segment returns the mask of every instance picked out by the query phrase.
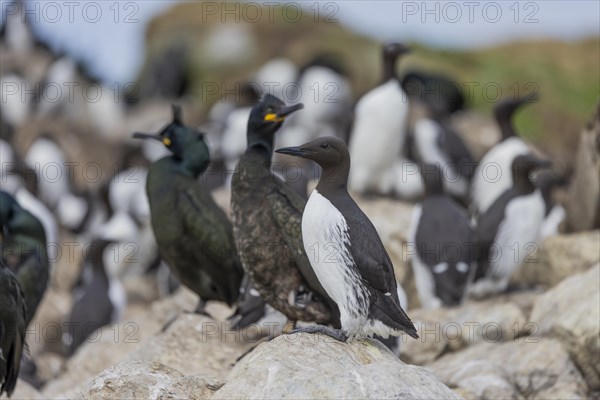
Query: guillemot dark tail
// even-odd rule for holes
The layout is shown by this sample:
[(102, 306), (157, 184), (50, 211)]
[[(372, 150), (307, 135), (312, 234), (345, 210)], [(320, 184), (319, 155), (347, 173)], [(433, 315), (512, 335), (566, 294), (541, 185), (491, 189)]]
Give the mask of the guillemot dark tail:
[(388, 296), (378, 293), (374, 298), (371, 304), (370, 315), (390, 327), (404, 332), (413, 338), (418, 339), (419, 336), (413, 323), (401, 307), (393, 301), (392, 296)]

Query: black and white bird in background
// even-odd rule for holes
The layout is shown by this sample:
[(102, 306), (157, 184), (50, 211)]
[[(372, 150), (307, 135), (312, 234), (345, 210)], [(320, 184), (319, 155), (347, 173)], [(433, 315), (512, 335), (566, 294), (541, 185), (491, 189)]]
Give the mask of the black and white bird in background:
[(74, 187), (73, 176), (68, 157), (55, 139), (48, 135), (43, 134), (36, 138), (28, 149), (24, 159), (27, 166), (36, 172), (38, 179), (37, 191), (40, 198), (56, 216), (59, 223), (63, 226), (77, 233), (82, 232), (94, 211), (89, 193), (78, 193)]
[[(282, 147), (297, 146), (317, 138), (325, 136), (335, 136), (347, 142), (352, 115), (352, 89), (350, 83), (338, 61), (333, 55), (321, 55), (302, 67), (297, 78), (287, 87), (296, 88), (296, 100), (305, 105), (303, 112), (291, 115), (288, 122), (276, 138), (275, 147)], [(314, 169), (314, 164), (297, 158), (291, 160), (289, 156), (275, 154), (273, 171), (281, 177), (303, 198), (307, 198), (307, 185), (309, 180), (318, 177), (318, 172)], [(293, 92), (289, 89), (285, 94), (289, 97)]]
[(425, 196), (422, 202), (414, 207), (409, 236), (409, 243), (413, 246), (411, 263), (422, 308), (437, 308), (443, 306), (455, 306), (461, 303), (465, 297), (466, 289), (473, 277), (476, 266), (476, 244), (475, 231), (469, 219), (468, 212), (445, 193), (441, 167), (435, 164), (422, 164), (421, 171), (425, 184)]
[(127, 225), (127, 221), (113, 219), (111, 223), (100, 228), (95, 238), (86, 245), (84, 255), (80, 278), (73, 292), (74, 299), (67, 325), (68, 329), (63, 333), (62, 338), (65, 353), (71, 355), (98, 329), (119, 320), (127, 304), (127, 298), (126, 293), (118, 277), (118, 271), (120, 264), (127, 261), (126, 257), (132, 253), (128, 253), (117, 251), (111, 246), (116, 243), (130, 240), (133, 227)]
[(391, 194), (396, 188), (397, 176), (394, 166), (401, 154), (406, 141), (406, 128), (409, 106), (407, 97), (403, 90), (396, 71), (396, 62), (409, 52), (409, 48), (399, 43), (389, 43), (383, 46), (383, 74), (381, 83), (359, 99), (355, 107), (353, 124), (349, 141), (350, 154), (353, 162), (350, 170), (349, 183), (349, 189), (360, 193), (371, 192), (386, 194)]
[(504, 99), (494, 106), (494, 116), (501, 131), (501, 140), (484, 155), (475, 171), (471, 189), (471, 203), (475, 214), (483, 214), (503, 192), (512, 186), (512, 179), (511, 166), (515, 157), (529, 153), (530, 149), (529, 145), (519, 136), (514, 127), (513, 120), (514, 113), (525, 105), (538, 101), (537, 95), (531, 95), (518, 99)]
[(478, 266), (473, 285), (468, 290), (473, 297), (481, 297), (502, 292), (507, 289), (511, 278), (515, 271), (521, 267), (527, 256), (535, 251), (540, 237), (540, 230), (546, 214), (546, 205), (540, 189), (536, 187), (531, 176), (540, 169), (547, 168), (552, 164), (548, 161), (539, 159), (530, 154), (517, 156), (511, 164), (512, 186), (496, 199), (484, 214), (480, 215), (477, 222)]
[(568, 181), (565, 177), (559, 176), (555, 173), (551, 171), (541, 171), (537, 177), (537, 184), (545, 201), (545, 216), (540, 233), (541, 239), (558, 234), (561, 230), (561, 226), (566, 220), (567, 213), (563, 205), (556, 201), (554, 197), (555, 192), (561, 188), (563, 188), (567, 185)]
[(442, 172), (444, 190), (464, 204), (468, 204), (471, 181), (475, 171), (476, 163), (470, 151), (460, 136), (455, 131), (451, 122), (451, 116), (439, 103), (429, 104), (414, 102), (413, 107), (420, 106), (424, 111), (423, 115), (415, 119), (410, 130), (412, 146), (411, 153), (418, 163), (436, 164)]

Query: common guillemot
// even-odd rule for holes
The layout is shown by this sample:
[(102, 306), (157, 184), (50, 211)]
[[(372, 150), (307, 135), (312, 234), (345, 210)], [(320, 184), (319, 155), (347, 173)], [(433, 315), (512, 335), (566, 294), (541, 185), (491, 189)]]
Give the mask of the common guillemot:
[(425, 164), (420, 167), (425, 184), (425, 199), (414, 208), (409, 235), (409, 242), (416, 247), (411, 262), (422, 308), (436, 308), (442, 306), (453, 306), (459, 304), (463, 299), (465, 290), (476, 267), (476, 245), (475, 232), (470, 223), (467, 212), (444, 193), (442, 171), (438, 165), (432, 164)]
[(453, 129), (450, 119), (451, 115), (441, 108), (436, 109), (437, 104), (429, 105), (418, 103), (426, 110), (426, 114), (415, 121), (411, 130), (411, 139), (414, 155), (418, 162), (438, 165), (441, 169), (444, 187), (447, 193), (458, 199), (462, 203), (467, 204), (468, 200), (471, 181), (475, 171), (476, 164), (468, 148), (462, 139)]
[(494, 107), (494, 116), (500, 128), (502, 137), (500, 142), (490, 149), (480, 161), (474, 175), (471, 190), (472, 205), (476, 214), (483, 214), (500, 195), (512, 186), (511, 166), (515, 157), (529, 153), (529, 147), (518, 135), (514, 128), (512, 121), (514, 113), (524, 105), (537, 101), (537, 96), (530, 95), (520, 99), (507, 99), (500, 102)]
[(394, 189), (395, 181), (395, 175), (392, 167), (402, 151), (406, 137), (406, 126), (409, 106), (407, 98), (402, 88), (395, 69), (397, 59), (410, 51), (407, 47), (399, 43), (389, 43), (383, 46), (383, 54), (384, 70), (382, 83), (364, 95), (357, 103), (355, 109), (355, 116), (349, 140), (350, 153), (353, 161), (349, 178), (349, 188), (354, 191), (361, 192), (368, 192), (389, 193)]
[(337, 329), (322, 325), (315, 325), (299, 328), (293, 332), (322, 333), (341, 341), (375, 335), (385, 338), (400, 335), (402, 331), (414, 338), (419, 338), (414, 325), (401, 307), (392, 263), (374, 226), (354, 201), (347, 191), (348, 176), (350, 168), (350, 154), (344, 142), (336, 137), (323, 137), (298, 147), (281, 148), (277, 152), (312, 160), (322, 167), (322, 175), (308, 201), (302, 217), (302, 234), (304, 247), (309, 254), (311, 265), (321, 285), (339, 308), (341, 328)]
[(107, 268), (106, 261), (125, 255), (106, 249), (114, 241), (101, 238), (96, 238), (86, 245), (80, 279), (74, 290), (74, 301), (67, 324), (67, 331), (63, 332), (62, 339), (64, 350), (67, 355), (72, 355), (78, 347), (82, 345), (89, 336), (98, 329), (118, 320), (126, 305), (126, 296), (125, 291), (114, 272)]
[(546, 209), (544, 200), (540, 191), (531, 180), (530, 174), (539, 169), (549, 167), (551, 162), (538, 159), (530, 154), (517, 156), (513, 161), (511, 167), (513, 185), (498, 198), (478, 220), (477, 226), (478, 256), (478, 265), (475, 277), (475, 281), (469, 289), (470, 294), (474, 297), (480, 297), (504, 291), (508, 286), (511, 275), (521, 266), (527, 255), (535, 250), (544, 218)]

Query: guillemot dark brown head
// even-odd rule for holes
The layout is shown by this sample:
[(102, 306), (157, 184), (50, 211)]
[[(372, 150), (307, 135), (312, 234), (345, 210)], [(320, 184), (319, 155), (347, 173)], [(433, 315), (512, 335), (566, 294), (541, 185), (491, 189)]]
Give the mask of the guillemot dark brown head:
[(277, 153), (299, 157), (311, 160), (318, 164), (323, 170), (319, 185), (323, 186), (322, 183), (328, 186), (341, 187), (346, 187), (350, 168), (350, 156), (349, 151), (344, 141), (338, 138), (329, 136), (316, 139), (300, 146), (283, 148), (276, 150)]

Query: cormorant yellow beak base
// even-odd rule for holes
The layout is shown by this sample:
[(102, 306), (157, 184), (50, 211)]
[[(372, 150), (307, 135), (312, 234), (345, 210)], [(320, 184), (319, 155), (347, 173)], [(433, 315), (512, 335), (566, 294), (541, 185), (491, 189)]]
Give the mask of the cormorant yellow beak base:
[(172, 142), (171, 141), (169, 138), (165, 137), (162, 139), (162, 143), (166, 146), (170, 146)]
[(270, 113), (265, 115), (264, 120), (267, 121), (282, 122), (285, 120), (285, 116), (278, 116), (278, 115), (274, 113)]
[(294, 112), (304, 108), (304, 106), (301, 102), (296, 104), (292, 105), (281, 108), (277, 113), (269, 113), (265, 115), (264, 120), (267, 121), (279, 122), (283, 122), (286, 118), (288, 116)]

